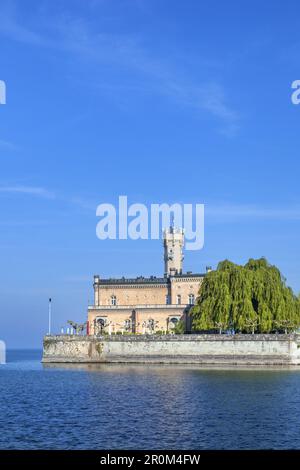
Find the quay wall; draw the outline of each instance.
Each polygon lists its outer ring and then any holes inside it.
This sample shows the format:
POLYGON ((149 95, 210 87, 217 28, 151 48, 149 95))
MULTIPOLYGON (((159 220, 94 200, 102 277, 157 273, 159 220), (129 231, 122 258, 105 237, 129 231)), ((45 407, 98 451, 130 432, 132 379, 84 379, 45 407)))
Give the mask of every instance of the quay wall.
POLYGON ((300 335, 293 334, 287 335, 264 334, 254 335, 216 335, 193 334, 189 335, 144 335, 128 336, 124 335, 108 336, 87 336, 67 335, 45 336, 43 344, 43 363, 165 363, 184 364, 182 363, 245 365, 300 365, 300 335))

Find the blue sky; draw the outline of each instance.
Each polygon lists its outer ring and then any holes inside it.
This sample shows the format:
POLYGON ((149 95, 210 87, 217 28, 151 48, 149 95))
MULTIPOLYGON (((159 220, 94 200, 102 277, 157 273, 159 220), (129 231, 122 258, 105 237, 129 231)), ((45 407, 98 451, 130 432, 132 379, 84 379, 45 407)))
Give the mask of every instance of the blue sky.
POLYGON ((300 190, 299 185, 300 107, 291 104, 291 83, 300 77, 300 6, 298 1, 238 1, 120 0, 54 0, 0 1, 0 77, 7 85, 7 105, 0 105, 0 229, 0 337, 6 341, 8 347, 39 347, 47 326, 47 302, 50 295, 53 299, 54 328, 59 329, 69 319, 84 321, 88 302, 92 297, 92 279, 95 272, 102 276, 162 275, 163 269, 161 241, 99 241, 96 237, 96 205, 105 202, 116 203, 119 195, 126 194, 130 203, 204 203, 206 207, 204 250, 186 253, 185 269, 203 272, 206 265, 215 265, 225 257, 242 264, 250 257, 264 256, 279 267, 295 291, 300 292, 300 190))

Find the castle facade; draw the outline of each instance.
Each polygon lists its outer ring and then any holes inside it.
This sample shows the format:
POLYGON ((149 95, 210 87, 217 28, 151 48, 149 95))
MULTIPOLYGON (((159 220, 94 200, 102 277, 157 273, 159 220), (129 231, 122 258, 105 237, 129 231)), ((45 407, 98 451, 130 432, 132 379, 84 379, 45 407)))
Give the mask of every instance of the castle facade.
POLYGON ((195 301, 205 274, 194 274, 190 272, 183 273, 183 266, 184 230, 171 227, 164 231, 163 241, 164 247, 164 277, 158 277, 152 276, 148 278, 142 277, 133 278, 103 279, 98 275, 94 275, 94 304, 88 307, 88 334, 93 335, 108 333, 125 333, 152 334, 158 331, 171 332, 181 319, 184 323, 186 330, 190 330, 190 319, 188 313, 195 301))

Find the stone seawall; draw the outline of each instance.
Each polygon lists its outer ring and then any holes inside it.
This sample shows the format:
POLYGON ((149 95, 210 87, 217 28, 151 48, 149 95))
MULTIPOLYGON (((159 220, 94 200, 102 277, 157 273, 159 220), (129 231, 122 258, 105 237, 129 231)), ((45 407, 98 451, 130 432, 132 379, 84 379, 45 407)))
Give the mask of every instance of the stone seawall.
POLYGON ((300 339, 299 335, 198 335, 174 335, 106 336, 102 337, 66 335, 54 336, 45 336, 43 346, 43 363, 170 363, 227 364, 232 365, 236 364, 263 365, 300 365, 300 339))

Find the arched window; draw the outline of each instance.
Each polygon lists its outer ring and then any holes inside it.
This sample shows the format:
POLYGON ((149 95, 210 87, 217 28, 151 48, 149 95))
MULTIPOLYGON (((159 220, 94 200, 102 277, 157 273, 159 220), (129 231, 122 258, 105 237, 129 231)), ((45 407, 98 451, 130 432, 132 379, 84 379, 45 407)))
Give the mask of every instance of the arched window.
POLYGON ((190 305, 194 305, 195 299, 194 294, 190 294, 189 297, 189 303, 190 305))
POLYGON ((117 300, 115 295, 112 295, 111 298, 111 304, 112 306, 116 306, 117 304, 117 300))
POLYGON ((177 296, 177 305, 181 305, 181 296, 179 293, 177 296))

